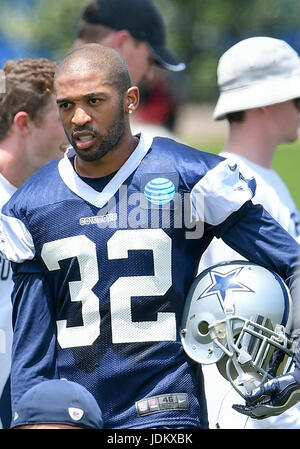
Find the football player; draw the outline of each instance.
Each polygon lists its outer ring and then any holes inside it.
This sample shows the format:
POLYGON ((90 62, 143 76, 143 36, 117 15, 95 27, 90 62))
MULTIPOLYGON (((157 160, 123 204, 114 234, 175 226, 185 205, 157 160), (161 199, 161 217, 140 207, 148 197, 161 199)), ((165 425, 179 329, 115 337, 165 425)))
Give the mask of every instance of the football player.
POLYGON ((181 345, 179 331, 186 295, 197 271, 201 256, 214 236, 221 238, 255 263, 277 271, 293 291, 297 285, 299 244, 259 205, 253 205, 251 199, 255 190, 255 180, 220 156, 199 151, 165 138, 144 139, 143 134, 132 135, 129 114, 138 107, 139 93, 137 86, 132 86, 126 64, 117 51, 97 44, 88 44, 69 53, 58 66, 55 78, 56 98, 65 132, 75 152, 68 150, 62 160, 51 162, 31 177, 4 207, 1 215, 2 251, 13 263, 15 285, 13 293, 14 327, 12 377, 13 408, 25 391, 44 379, 61 377, 81 383, 95 396, 103 413, 104 428, 207 428, 206 408, 200 373, 196 379, 195 364, 188 359, 181 345))

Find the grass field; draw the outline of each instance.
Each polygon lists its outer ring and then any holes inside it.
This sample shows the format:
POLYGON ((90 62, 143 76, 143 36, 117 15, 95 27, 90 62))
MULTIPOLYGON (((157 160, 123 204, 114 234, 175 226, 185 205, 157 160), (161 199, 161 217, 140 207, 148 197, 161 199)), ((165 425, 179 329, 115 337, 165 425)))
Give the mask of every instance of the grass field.
MULTIPOLYGON (((300 143, 299 141, 295 143, 283 144, 278 147, 273 160, 272 168, 274 168, 281 177, 287 186, 297 206, 300 211, 300 143)), ((203 150, 215 153, 219 153, 223 146, 224 142, 220 140, 218 141, 208 140, 206 141, 202 141, 200 145, 199 142, 189 142, 189 144, 203 150)))

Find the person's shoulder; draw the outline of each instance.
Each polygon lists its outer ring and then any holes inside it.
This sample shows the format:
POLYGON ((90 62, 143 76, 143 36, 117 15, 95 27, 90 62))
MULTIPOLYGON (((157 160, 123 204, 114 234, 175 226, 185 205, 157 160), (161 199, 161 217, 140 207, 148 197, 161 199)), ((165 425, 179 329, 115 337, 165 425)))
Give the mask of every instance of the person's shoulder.
POLYGON ((62 158, 58 158, 49 162, 43 166, 30 176, 18 190, 18 193, 30 188, 38 189, 43 188, 53 183, 55 179, 59 174, 58 165, 62 158))
POLYGON ((45 200, 49 201, 50 197, 55 195, 59 179, 58 164, 60 160, 60 158, 50 162, 41 168, 26 180, 21 187, 20 186, 3 207, 3 213, 6 214, 9 210, 22 211, 28 210, 30 208, 39 207, 45 200))
POLYGON ((24 184, 29 183, 33 184, 37 182, 40 183, 47 185, 49 183, 51 183, 54 176, 58 176, 59 172, 58 171, 58 165, 62 159, 63 158, 58 158, 49 162, 43 166, 32 175, 24 184))

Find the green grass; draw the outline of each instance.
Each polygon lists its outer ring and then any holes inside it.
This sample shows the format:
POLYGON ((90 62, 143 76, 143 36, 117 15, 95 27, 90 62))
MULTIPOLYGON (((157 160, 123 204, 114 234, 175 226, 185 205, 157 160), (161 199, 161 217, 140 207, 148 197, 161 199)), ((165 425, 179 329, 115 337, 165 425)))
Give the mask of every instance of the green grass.
POLYGON ((298 142, 292 144, 283 144, 279 146, 276 152, 274 157, 272 166, 277 172, 281 177, 287 186, 299 210, 300 210, 300 179, 299 175, 300 167, 300 143, 298 142))
MULTIPOLYGON (((300 211, 300 178, 299 174, 300 170, 300 142, 279 145, 277 149, 273 160, 272 167, 280 176, 288 188, 297 206, 300 211)), ((188 143, 196 148, 218 154, 223 147, 224 141, 204 141, 202 142, 190 142, 188 143)))

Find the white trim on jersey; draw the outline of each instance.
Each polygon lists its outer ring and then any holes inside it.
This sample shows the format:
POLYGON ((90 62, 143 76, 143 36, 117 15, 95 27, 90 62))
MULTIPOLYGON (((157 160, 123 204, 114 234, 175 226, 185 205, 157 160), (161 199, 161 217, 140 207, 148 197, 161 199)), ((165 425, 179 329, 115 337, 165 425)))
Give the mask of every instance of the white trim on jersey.
MULTIPOLYGON (((204 221, 212 225, 218 225, 228 218, 231 214, 239 209, 244 203, 252 198, 255 190, 255 179, 251 177, 247 179, 247 173, 241 174, 238 166, 235 162, 224 160, 206 174, 194 187, 191 192, 192 212, 194 221, 204 221)), ((151 147, 153 138, 149 136, 145 137, 141 132, 139 144, 129 158, 105 187, 102 192, 98 192, 82 180, 75 171, 69 159, 75 153, 71 146, 58 164, 58 169, 62 180, 71 191, 84 200, 100 208, 106 205, 126 180, 139 165, 151 147)), ((2 242, 0 237, 0 250, 10 260, 18 263, 32 259, 35 255, 35 251, 32 237, 23 222, 15 218, 2 215, 2 223, 3 227, 2 242), (14 236, 18 236, 17 240, 14 236)))
POLYGON ((212 225, 218 225, 227 219, 231 214, 239 209, 246 202, 252 199, 255 191, 249 185, 251 181, 255 187, 255 178, 252 176, 247 179, 247 173, 241 174, 237 163, 228 160, 224 160, 205 175, 194 187, 191 192, 192 200, 192 215, 194 220, 199 221, 203 220, 205 222, 212 225))
MULTIPOLYGON (((11 293, 13 288, 13 284, 10 265, 8 261, 4 261, 0 256, 1 273, 0 280, 0 368, 0 397, 1 397, 9 376, 11 367, 11 355, 12 339, 13 335, 12 330, 12 312, 11 293), (4 280, 2 276, 4 266, 4 280)), ((15 192, 18 189, 13 185, 0 173, 0 211, 5 203, 6 203, 15 192)), ((8 411, 5 411, 5 404, 3 410, 5 414, 9 415, 8 411)), ((0 231, 0 248, 1 246, 1 229, 0 231)), ((3 426, 0 419, 0 430, 3 426)), ((0 223, 0 229, 1 227, 1 221, 0 223)))
POLYGON ((0 250, 5 256, 5 257, 11 261, 18 263, 33 259, 35 255, 35 250, 33 241, 30 233, 25 226, 22 221, 14 217, 7 216, 1 213, 1 223, 0 246, 0 250))
POLYGON ((75 153, 70 154, 70 149, 66 152, 63 159, 59 162, 58 167, 61 178, 70 190, 83 199, 96 207, 101 208, 108 203, 108 202, 118 190, 123 183, 133 172, 137 168, 144 157, 146 155, 152 144, 152 138, 150 137, 146 138, 141 132, 139 143, 135 150, 124 164, 100 193, 87 184, 78 176, 68 158, 75 153))
MULTIPOLYGON (((64 157, 58 164, 58 168, 61 178, 68 188, 81 198, 97 207, 102 208, 114 195, 123 183, 139 165, 142 160, 150 148, 153 140, 151 137, 144 138, 141 132, 139 143, 135 150, 109 183, 105 187, 102 192, 98 192, 83 181, 76 173, 69 159, 74 153, 73 147, 69 147, 64 157)), ((18 263, 33 259, 35 255, 35 250, 33 240, 31 235, 21 220, 1 214, 0 243, 0 250, 10 261, 18 263), (17 240, 14 236, 18 236, 17 240)))

